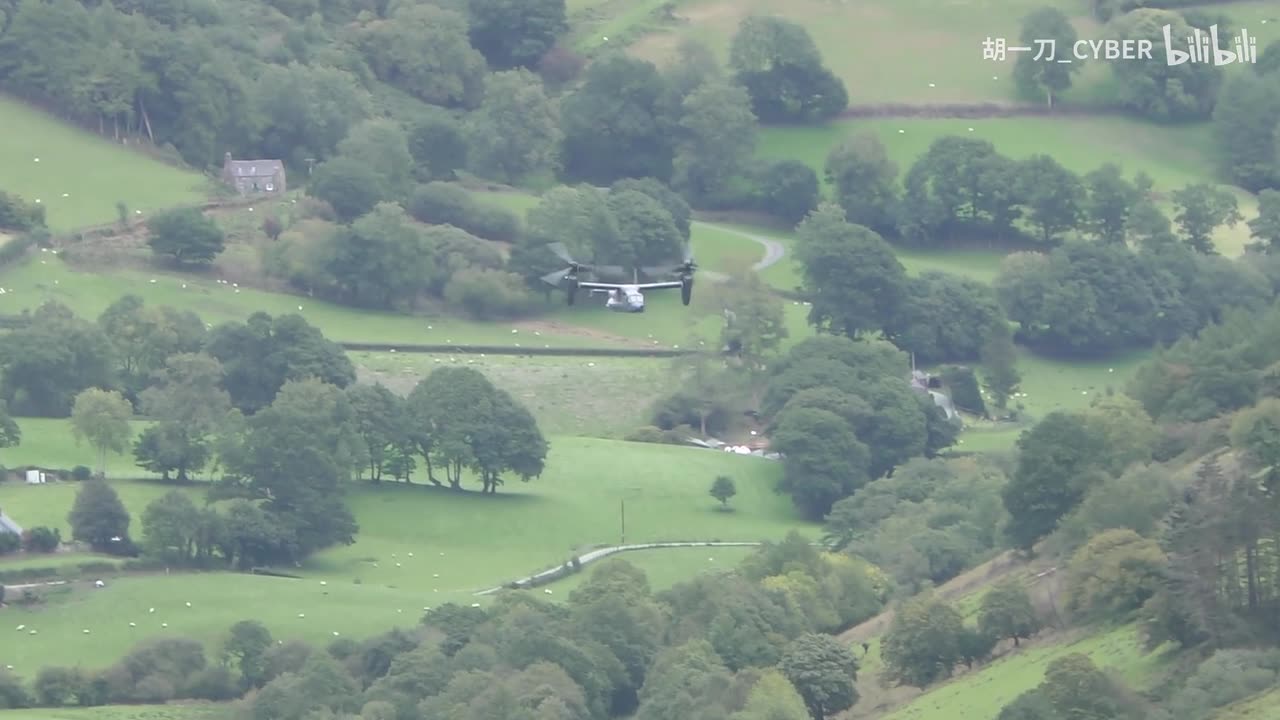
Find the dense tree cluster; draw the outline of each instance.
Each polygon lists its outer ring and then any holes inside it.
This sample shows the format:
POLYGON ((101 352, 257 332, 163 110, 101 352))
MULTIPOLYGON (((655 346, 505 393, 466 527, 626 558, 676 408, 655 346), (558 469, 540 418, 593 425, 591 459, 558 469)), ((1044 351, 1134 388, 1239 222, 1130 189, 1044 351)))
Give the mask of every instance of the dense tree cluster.
POLYGON ((930 457, 955 442, 959 429, 934 402, 933 397, 915 390, 909 384, 909 367, 906 355, 886 342, 857 342, 839 336, 821 335, 796 344, 785 357, 772 365, 761 409, 771 420, 769 434, 773 448, 784 455, 784 475, 780 489, 790 494, 799 509, 816 520, 826 516, 834 504, 914 457, 930 457))
POLYGON ((836 550, 846 550, 872 562, 890 575, 901 591, 916 592, 934 584, 940 584, 986 559, 1005 544, 1000 532, 1009 520, 999 498, 1007 477, 993 462, 977 458, 913 459, 895 469, 892 475, 869 482, 851 496, 837 501, 826 516, 825 539, 836 550))
POLYGON ((309 184, 348 223, 383 201, 402 201, 410 181, 448 180, 463 169, 500 182, 545 184, 558 179, 608 184, 626 177, 656 177, 699 201, 774 207, 798 220, 817 193, 816 178, 795 164, 758 163, 752 158, 757 121, 824 122, 842 111, 849 100, 843 83, 828 70, 806 29, 784 19, 752 16, 743 21, 733 42, 729 72, 702 45, 686 45, 669 71, 619 53, 608 53, 582 71, 585 60, 558 44, 568 31, 565 0, 520 3, 509 0, 441 0, 412 6, 341 3, 187 2, 161 7, 32 0, 0 4, 0 89, 43 104, 116 140, 153 142, 198 168, 216 166, 228 151, 238 157, 282 158, 295 174, 308 169, 309 184))
MULTIPOLYGON (((530 412, 472 368, 438 368, 404 399, 379 386, 354 385, 354 368, 342 350, 299 316, 252 315, 245 323, 228 323, 208 330, 196 315, 147 306, 128 295, 107 309, 95 324, 82 321, 60 306, 49 303, 28 316, 29 324, 10 333, 27 352, 5 355, 2 374, 6 400, 29 415, 70 416, 76 437, 97 449, 101 474, 107 454, 124 452, 134 434, 129 419, 138 412, 153 421, 132 444, 138 466, 181 483, 209 467, 220 479, 209 492, 209 505, 200 509, 179 492, 157 500, 142 516, 148 552, 180 564, 210 565, 216 560, 240 569, 295 560, 334 543, 351 543, 357 527, 342 498, 342 487, 353 477, 410 479, 418 457, 425 459, 428 481, 461 490, 464 472, 474 473, 485 493, 495 493, 509 472, 527 481, 542 474, 548 446, 530 412)), ((100 549, 129 555, 128 516, 107 485, 89 484, 77 501, 74 537, 100 549)), ((10 447, 22 440, 16 424, 0 412, 3 444, 10 447)))
MULTIPOLYGON (((109 703, 154 703, 183 698, 225 700, 243 695, 247 717, 295 720, 313 716, 394 718, 431 717, 594 720, 630 714, 648 720, 731 717, 737 720, 822 720, 855 705, 857 662, 851 651, 826 633, 859 622, 879 610, 884 593, 870 567, 847 557, 822 553, 794 533, 781 543, 765 545, 736 570, 683 583, 661 593, 652 592, 644 573, 622 560, 604 560, 570 596, 567 604, 552 604, 521 593, 505 594, 488 610, 449 604, 428 610, 417 628, 394 630, 359 642, 340 638, 325 649, 276 640, 267 628, 252 620, 236 623, 210 655, 199 643, 178 636, 145 642, 105 671, 52 667, 39 671, 29 689, 9 673, 0 673, 0 704, 7 706, 97 706, 109 703)), ((179 504, 174 493, 165 502, 179 504)))
MULTIPOLYGON (((908 171, 903 195, 896 184, 897 171, 874 136, 856 135, 832 151, 826 165, 839 205, 822 205, 797 226, 796 258, 802 270, 812 325, 849 336, 881 333, 922 361, 991 359, 993 375, 1004 377, 991 388, 1000 398, 1018 384, 1010 374, 1007 321, 1017 322, 1017 338, 1034 349, 1053 354, 1097 357, 1128 348, 1170 343, 1217 320, 1230 308, 1258 309, 1275 297, 1271 266, 1216 256, 1211 237, 1215 229, 1241 220, 1234 195, 1207 184, 1190 185, 1171 194, 1176 210, 1172 224, 1154 203, 1150 179, 1127 180, 1115 165, 1106 165, 1080 178, 1043 155, 1016 162, 998 154, 989 142, 957 137, 941 137, 908 171), (1011 254, 1004 261, 993 292, 985 285, 935 272, 911 279, 882 235, 933 246, 975 234, 1023 238, 1038 250, 1011 254)), ((1261 216, 1249 225, 1258 247, 1265 252, 1280 231, 1280 201, 1264 193, 1261 216)))

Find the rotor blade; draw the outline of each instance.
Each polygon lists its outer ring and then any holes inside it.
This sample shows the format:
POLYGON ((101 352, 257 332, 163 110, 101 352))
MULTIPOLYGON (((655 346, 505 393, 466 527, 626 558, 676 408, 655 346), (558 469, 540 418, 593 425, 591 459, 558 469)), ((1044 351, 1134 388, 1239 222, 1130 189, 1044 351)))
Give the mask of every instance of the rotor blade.
POLYGON ((664 265, 666 266, 648 267, 640 268, 640 271, 644 274, 651 277, 656 277, 664 275, 668 275, 674 273, 682 267, 681 265, 664 265))
POLYGON ((571 265, 579 264, 571 258, 567 248, 561 242, 553 242, 547 245, 547 248, 558 257, 571 265))
POLYGON ((693 262, 693 251, 691 243, 686 243, 684 250, 684 263, 688 264, 693 262))
POLYGON ((566 269, 553 272, 543 276, 541 279, 551 285, 558 286, 563 282, 571 271, 571 269, 566 269))

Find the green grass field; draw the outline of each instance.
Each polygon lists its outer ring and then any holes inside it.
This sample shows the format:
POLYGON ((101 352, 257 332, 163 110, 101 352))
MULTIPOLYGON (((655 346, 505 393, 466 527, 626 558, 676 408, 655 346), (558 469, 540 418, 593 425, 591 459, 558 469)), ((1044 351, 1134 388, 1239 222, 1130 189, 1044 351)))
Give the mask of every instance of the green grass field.
POLYGON ((649 421, 649 409, 681 376, 675 368, 675 362, 643 358, 585 358, 460 355, 454 356, 352 352, 361 382, 379 382, 399 393, 407 393, 422 378, 438 366, 448 363, 465 363, 481 371, 499 387, 511 393, 533 413, 544 433, 558 435, 577 435, 601 437, 620 437, 649 421))
MULTIPOLYGON (((835 2, 831 0, 791 0, 783 5, 775 0, 686 0, 676 11, 685 22, 676 29, 652 33, 631 46, 632 54, 660 63, 668 61, 681 38, 694 38, 707 43, 726 60, 730 41, 742 19, 751 14, 777 15, 806 26, 830 68, 845 81, 852 104, 899 103, 928 104, 1016 101, 1010 74, 1018 53, 1009 53, 1005 61, 983 60, 983 40, 1003 37, 1016 46, 1022 17, 1047 3, 1030 0, 989 0, 977 8, 968 3, 938 3, 933 0, 865 0, 861 2, 835 2)), ((1108 62, 1086 62, 1072 89, 1060 99, 1073 104, 1096 104, 1115 100, 1116 94, 1108 62)), ((1257 0, 1245 3, 1212 6, 1213 12, 1226 14, 1259 38, 1259 49, 1280 36, 1280 25, 1263 24, 1262 20, 1276 17, 1273 3, 1257 0)), ((1089 15, 1087 3, 1077 0, 1052 2, 1071 17, 1081 40, 1099 40, 1106 37, 1102 27, 1089 15)), ((1068 48, 1057 48, 1058 57, 1064 57, 1068 48)))
MULTIPOLYGON (((516 483, 489 497, 390 483, 353 485, 348 499, 361 528, 356 544, 323 552, 292 572, 306 576, 300 580, 218 574, 133 577, 115 580, 102 592, 76 587, 36 610, 5 609, 10 626, 24 624, 40 633, 20 636, 13 664, 20 668, 59 662, 105 663, 119 656, 133 640, 166 621, 170 630, 209 640, 238 619, 258 617, 281 634, 319 640, 336 632, 355 636, 381 631, 418 613, 423 605, 472 601, 473 593, 564 562, 577 551, 621 542, 624 504, 627 542, 722 540, 727 541, 778 540, 790 530, 803 527, 787 498, 772 491, 781 466, 769 461, 692 448, 555 437, 545 474, 527 485, 516 483), (719 473, 735 478, 738 488, 733 513, 720 512, 706 491, 719 473), (94 648, 85 656, 83 630, 90 629, 94 648), (154 619, 145 610, 158 607, 154 619)), ((67 534, 66 515, 76 494, 74 482, 33 487, 7 482, 0 486, 0 506, 23 526, 54 525, 67 534)), ((700 555, 678 551, 669 561, 657 551, 637 556, 642 566, 656 567, 654 583, 668 583, 703 568, 709 555, 728 565, 735 551, 708 548, 700 555)), ((114 482, 137 527, 142 508, 172 486, 142 481, 114 482)))
MULTIPOLYGON (((77 445, 72 435, 69 423, 66 419, 20 418, 18 422, 22 434, 21 444, 16 447, 0 449, 0 466, 15 467, 31 465, 56 469, 70 469, 78 465, 96 469, 99 461, 97 450, 87 443, 77 445)), ((131 449, 122 454, 107 453, 106 471, 109 477, 134 476, 145 474, 135 466, 131 449)), ((148 425, 146 421, 135 420, 132 424, 135 437, 143 432, 148 425)))
POLYGON ((1146 654, 1142 651, 1136 626, 1131 625, 1097 633, 1074 641, 1054 643, 1037 643, 933 689, 893 712, 882 716, 885 720, 993 720, 1004 706, 1024 692, 1035 687, 1042 681, 1046 667, 1054 659, 1075 653, 1087 654, 1100 668, 1111 672, 1132 687, 1141 688, 1152 679, 1161 666, 1163 658, 1160 654, 1146 654))
POLYGON ((111 706, 92 708, 69 708, 13 710, 0 710, 0 720, 229 720, 235 716, 235 706, 231 704, 193 704, 126 706, 111 706))
POLYGON ((46 208, 48 226, 55 231, 65 231, 84 226, 112 222, 118 217, 116 202, 124 202, 130 211, 141 210, 145 213, 174 205, 198 202, 206 196, 207 180, 197 173, 172 167, 108 140, 63 123, 51 116, 8 97, 0 96, 0 125, 6 129, 0 136, 0 189, 15 192, 29 201, 39 200, 46 208))

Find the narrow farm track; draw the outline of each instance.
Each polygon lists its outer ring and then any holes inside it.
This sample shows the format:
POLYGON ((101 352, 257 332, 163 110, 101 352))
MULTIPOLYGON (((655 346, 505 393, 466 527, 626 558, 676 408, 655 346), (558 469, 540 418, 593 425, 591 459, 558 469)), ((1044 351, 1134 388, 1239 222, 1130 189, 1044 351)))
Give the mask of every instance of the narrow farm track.
MULTIPOLYGON (((752 266, 753 271, 759 272, 781 261, 785 255, 785 247, 778 240, 711 223, 694 222, 694 225, 700 225, 756 242, 765 248, 765 257, 752 266)), ((724 282, 727 278, 726 274, 713 271, 703 270, 699 272, 708 279, 717 282, 724 282)))
MULTIPOLYGON (((594 561, 616 554, 629 551, 674 548, 711 547, 753 547, 760 546, 762 542, 665 542, 612 546, 591 551, 575 558, 579 565, 584 566, 594 561)), ((474 593, 479 596, 494 594, 512 585, 523 587, 536 587, 540 582, 564 572, 572 565, 572 561, 506 584, 474 593)))
POLYGON ((978 119, 1022 117, 1114 117, 1127 115, 1123 109, 1107 107, 1058 107, 1052 108, 1042 105, 991 102, 987 103, 916 104, 891 103, 849 106, 836 117, 840 119, 875 118, 924 118, 928 119, 971 118, 978 119))

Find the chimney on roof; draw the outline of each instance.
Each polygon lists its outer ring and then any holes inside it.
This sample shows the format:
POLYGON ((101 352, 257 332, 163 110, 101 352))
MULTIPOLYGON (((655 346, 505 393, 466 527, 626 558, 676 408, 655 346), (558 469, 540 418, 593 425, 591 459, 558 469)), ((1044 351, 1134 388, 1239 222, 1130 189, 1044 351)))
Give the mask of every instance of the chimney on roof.
POLYGON ((233 160, 232 155, 228 150, 224 155, 224 161, 225 163, 229 163, 233 160))

